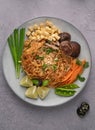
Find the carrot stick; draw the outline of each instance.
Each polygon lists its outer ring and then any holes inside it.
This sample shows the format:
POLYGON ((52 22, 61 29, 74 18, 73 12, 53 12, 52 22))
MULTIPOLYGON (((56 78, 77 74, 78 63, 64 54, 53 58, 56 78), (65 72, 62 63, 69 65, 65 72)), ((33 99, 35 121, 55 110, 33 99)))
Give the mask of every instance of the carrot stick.
POLYGON ((83 60, 81 65, 77 65, 76 62, 76 60, 74 60, 73 59, 71 68, 63 80, 64 85, 65 84, 69 84, 72 83, 76 80, 78 75, 80 75, 83 71, 83 67, 86 61, 84 60, 83 60))

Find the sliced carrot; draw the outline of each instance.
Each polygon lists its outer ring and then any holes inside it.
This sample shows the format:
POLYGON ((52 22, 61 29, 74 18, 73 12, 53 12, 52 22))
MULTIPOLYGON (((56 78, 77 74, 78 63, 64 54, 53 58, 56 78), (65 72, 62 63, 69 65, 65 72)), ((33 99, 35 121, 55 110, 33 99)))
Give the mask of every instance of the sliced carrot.
POLYGON ((86 61, 84 60, 83 60, 81 65, 77 65, 76 62, 76 60, 74 60, 73 59, 71 68, 63 80, 64 85, 65 84, 69 84, 72 83, 76 80, 78 75, 79 75, 83 72, 83 68, 85 67, 83 67, 86 61))

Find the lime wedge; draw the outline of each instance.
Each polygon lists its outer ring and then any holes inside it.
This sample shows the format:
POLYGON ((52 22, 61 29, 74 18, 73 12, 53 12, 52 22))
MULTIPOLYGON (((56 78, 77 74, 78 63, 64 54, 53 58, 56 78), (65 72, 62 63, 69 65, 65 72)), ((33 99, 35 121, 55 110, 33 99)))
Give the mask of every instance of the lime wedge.
POLYGON ((42 86, 43 87, 38 87, 37 90, 38 96, 42 99, 44 99, 48 94, 50 90, 50 88, 42 86))
POLYGON ((27 77, 29 76, 25 76, 21 79, 20 84, 21 86, 26 87, 32 87, 33 85, 32 80, 27 77))
POLYGON ((25 93, 25 96, 29 98, 37 99, 38 98, 37 87, 35 86, 34 86, 27 88, 27 89, 25 93))

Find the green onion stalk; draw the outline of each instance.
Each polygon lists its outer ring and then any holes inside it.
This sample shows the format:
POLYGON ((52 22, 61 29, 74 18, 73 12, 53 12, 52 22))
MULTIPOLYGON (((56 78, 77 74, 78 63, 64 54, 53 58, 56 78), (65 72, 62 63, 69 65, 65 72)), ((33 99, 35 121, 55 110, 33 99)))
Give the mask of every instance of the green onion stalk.
POLYGON ((14 29, 13 34, 10 35, 7 40, 8 42, 8 43, 12 57, 14 64, 16 73, 16 77, 19 78, 20 76, 20 65, 19 61, 21 60, 21 57, 24 45, 25 33, 25 28, 20 28, 22 29, 14 29))

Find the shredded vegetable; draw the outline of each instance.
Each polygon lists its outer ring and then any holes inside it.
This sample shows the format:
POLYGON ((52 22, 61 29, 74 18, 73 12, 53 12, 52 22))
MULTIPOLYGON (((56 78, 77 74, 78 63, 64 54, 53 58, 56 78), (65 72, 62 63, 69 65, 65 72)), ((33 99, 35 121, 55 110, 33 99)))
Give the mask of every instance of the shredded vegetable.
POLYGON ((74 60, 72 61, 72 65, 71 69, 70 69, 65 77, 66 78, 63 78, 64 85, 65 84, 71 84, 72 83, 77 79, 78 75, 82 74, 82 73, 84 69, 84 64, 87 62, 84 60, 81 61, 81 65, 76 64, 76 60, 74 60))

